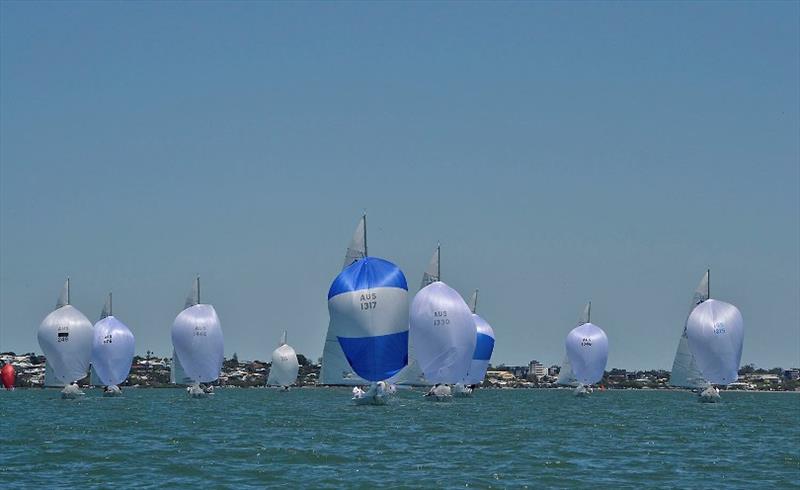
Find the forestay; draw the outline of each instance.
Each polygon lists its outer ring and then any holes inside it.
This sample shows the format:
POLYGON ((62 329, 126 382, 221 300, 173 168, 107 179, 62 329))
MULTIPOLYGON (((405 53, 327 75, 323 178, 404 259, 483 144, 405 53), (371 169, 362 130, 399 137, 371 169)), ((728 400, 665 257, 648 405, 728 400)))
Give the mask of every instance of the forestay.
POLYGON ((430 284, 422 289, 416 294, 411 306, 410 321, 410 336, 415 348, 417 361, 428 382, 453 384, 460 382, 466 377, 471 363, 476 344, 476 327, 469 309, 460 294, 442 282, 438 281, 430 284))
POLYGON ((594 384, 602 379, 607 362, 608 352, 608 340, 604 331, 592 323, 586 323, 571 330, 566 339, 566 351, 574 374, 578 382, 585 384, 594 384))
POLYGON ((397 266, 385 260, 373 257, 367 257, 354 263, 341 272, 332 283, 328 295, 328 303, 330 318, 329 334, 336 337, 348 364, 357 375, 366 380, 376 382, 390 378, 406 366, 408 359, 408 310, 406 278, 397 266))
POLYGON ((689 347, 704 378, 713 384, 726 385, 736 381, 738 377, 738 370, 741 359, 743 343, 743 320, 740 312, 735 306, 718 300, 710 299, 696 306, 687 320, 687 332, 689 347))

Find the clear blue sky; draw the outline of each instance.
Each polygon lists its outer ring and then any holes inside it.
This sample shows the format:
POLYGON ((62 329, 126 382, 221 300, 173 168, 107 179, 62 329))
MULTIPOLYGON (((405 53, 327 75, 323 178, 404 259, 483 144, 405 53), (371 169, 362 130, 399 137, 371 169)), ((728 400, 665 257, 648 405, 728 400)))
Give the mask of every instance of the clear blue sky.
POLYGON ((670 368, 692 292, 706 267, 712 267, 712 296, 738 305, 746 319, 743 364, 800 366, 800 43, 798 2, 548 3, 269 3, 247 2, 5 3, 0 8, 0 350, 39 351, 35 330, 54 304, 65 276, 73 278, 73 304, 96 320, 108 289, 115 292, 115 314, 135 331, 138 352, 170 353, 170 324, 181 308, 195 272, 202 276, 204 299, 215 305, 223 322, 227 355, 266 359, 285 328, 299 353, 320 356, 328 320, 326 296, 361 211, 369 210, 370 253, 392 260, 404 270, 414 293, 437 240, 443 243, 443 279, 465 296, 480 287, 479 312, 494 326, 497 337, 494 363, 561 362, 564 339, 588 299, 593 301, 593 320, 610 335, 610 367, 670 368))

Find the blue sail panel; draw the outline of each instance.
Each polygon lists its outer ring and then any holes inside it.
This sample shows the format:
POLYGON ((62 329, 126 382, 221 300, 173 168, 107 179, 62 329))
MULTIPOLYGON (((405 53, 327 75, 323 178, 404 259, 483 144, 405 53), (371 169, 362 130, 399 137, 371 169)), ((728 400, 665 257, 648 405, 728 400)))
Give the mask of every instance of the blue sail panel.
POLYGON ((495 342, 494 338, 488 335, 479 332, 477 335, 475 350, 472 359, 490 361, 495 342))
POLYGON ((394 375, 408 364, 408 330, 397 333, 371 337, 338 337, 339 342, 350 365, 358 376, 370 381, 379 381, 384 380, 394 375))
POLYGON ((402 272, 395 264, 379 258, 371 257, 366 257, 345 268, 336 278, 331 285, 328 295, 328 299, 344 293, 369 289, 393 287, 408 290, 406 279, 402 272))

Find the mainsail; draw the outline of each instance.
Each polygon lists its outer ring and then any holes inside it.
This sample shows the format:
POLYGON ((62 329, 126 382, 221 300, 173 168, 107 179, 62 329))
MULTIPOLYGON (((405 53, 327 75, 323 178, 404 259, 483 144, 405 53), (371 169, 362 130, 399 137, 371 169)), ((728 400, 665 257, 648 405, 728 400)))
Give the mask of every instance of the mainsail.
POLYGON ((687 332, 689 347, 704 378, 713 384, 726 385, 737 380, 743 345, 743 320, 740 312, 735 306, 718 300, 708 299, 694 308, 687 321, 687 332))
POLYGON ((286 343, 286 332, 284 331, 278 348, 273 351, 272 356, 272 361, 269 374, 267 381, 267 386, 289 386, 295 383, 299 370, 298 358, 294 349, 286 343))
MULTIPOLYGON (((669 385, 695 389, 700 389, 708 387, 710 383, 704 378, 689 347, 686 324, 686 321, 681 335, 671 371, 669 385)), ((702 303, 710 298, 710 291, 709 287, 710 271, 707 270, 697 287, 694 293, 690 307, 689 314, 693 311, 696 306, 702 303)))
POLYGON ((349 366, 359 377, 372 382, 382 381, 392 377, 408 364, 408 328, 407 283, 402 271, 395 265, 385 260, 373 257, 367 257, 352 264, 339 274, 333 282, 328 293, 328 304, 330 316, 330 330, 336 337, 349 366))
POLYGON ((441 250, 440 244, 437 244, 436 250, 435 250, 427 268, 424 273, 421 283, 420 289, 424 288, 434 282, 441 280, 441 270, 440 266, 441 250))
POLYGON ((89 368, 92 350, 92 324, 82 313, 70 304, 70 282, 68 278, 57 302, 56 309, 45 318, 38 329, 38 338, 39 344, 46 357, 46 367, 45 386, 64 386, 85 377, 89 368))
POLYGON ((175 352, 187 377, 194 383, 208 383, 217 379, 221 370, 224 352, 223 335, 219 319, 213 306, 209 304, 202 304, 200 300, 199 287, 199 276, 194 282, 193 291, 186 305, 193 303, 178 314, 172 326, 172 341, 175 352))
POLYGON ((426 379, 432 383, 454 384, 463 381, 468 372, 476 345, 476 327, 469 308, 458 293, 441 281, 436 281, 421 289, 415 296, 411 306, 410 319, 410 336, 415 348, 416 358, 426 379))
POLYGON ((108 300, 101 314, 100 320, 95 324, 92 354, 92 368, 100 384, 107 386, 122 384, 129 374, 135 350, 134 336, 127 326, 113 316, 112 305, 112 297, 110 293, 108 300))
MULTIPOLYGON (((579 321, 588 320, 574 328, 568 335, 565 343, 567 355, 572 372, 579 383, 590 385, 600 381, 604 374, 608 356, 608 337, 600 327, 589 322, 590 318, 591 303, 588 303, 579 321)), ((569 374, 565 372, 565 381, 569 374)))
MULTIPOLYGON (((321 383, 328 385, 359 385, 367 383, 364 379, 356 375, 349 365, 335 333, 329 323, 323 353, 323 359, 320 376, 321 383)), ((367 239, 366 214, 364 214, 359 221, 350 244, 347 249, 345 256, 343 270, 362 258, 367 257, 367 239)))

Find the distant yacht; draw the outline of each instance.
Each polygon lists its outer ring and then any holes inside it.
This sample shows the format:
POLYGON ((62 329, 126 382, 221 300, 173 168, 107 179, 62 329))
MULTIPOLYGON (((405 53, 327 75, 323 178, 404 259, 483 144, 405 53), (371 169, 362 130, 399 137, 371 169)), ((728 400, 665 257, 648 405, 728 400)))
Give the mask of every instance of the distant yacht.
MULTIPOLYGON (((687 319, 686 326, 689 348, 699 370, 707 381, 714 385, 726 385, 737 381, 742 352, 744 327, 741 313, 734 305, 713 299, 707 299, 695 307, 687 319)), ((715 386, 710 386, 700 393, 700 400, 706 402, 715 402, 719 400, 719 391, 715 386)))
POLYGON ((214 390, 209 387, 205 389, 200 387, 200 383, 210 383, 218 379, 224 358, 223 334, 218 316, 213 306, 209 304, 202 304, 200 298, 200 279, 198 276, 193 283, 193 287, 185 304, 184 310, 179 313, 173 324, 171 333, 174 352, 185 375, 190 381, 189 394, 194 397, 202 397, 214 390))
POLYGON ((113 297, 110 293, 101 313, 99 321, 95 324, 92 353, 92 364, 93 370, 101 385, 105 386, 104 396, 116 396, 122 393, 118 385, 122 384, 129 375, 135 350, 134 336, 127 326, 113 315, 113 297))
POLYGON ((707 270, 703 276, 694 293, 689 311, 679 341, 670 376, 669 384, 673 386, 693 389, 704 390, 711 386, 709 382, 703 376, 689 347, 687 331, 687 325, 688 319, 695 307, 702 303, 710 298, 710 270, 707 270))
POLYGON ((280 386, 287 389, 296 382, 299 370, 299 365, 297 356, 295 350, 287 344, 287 333, 284 331, 280 341, 279 347, 273 351, 270 370, 267 381, 267 386, 280 386))
POLYGON ((70 278, 65 283, 54 310, 43 321, 38 330, 38 340, 41 348, 46 357, 46 385, 63 387, 62 398, 72 398, 84 394, 77 388, 77 381, 85 377, 88 371, 92 352, 92 324, 80 311, 71 305, 70 278))
POLYGON ((415 357, 426 380, 436 385, 428 394, 433 398, 439 400, 444 399, 453 392, 449 385, 461 384, 469 371, 476 345, 477 331, 469 308, 459 293, 441 281, 440 258, 440 246, 437 245, 435 275, 426 273, 423 279, 423 287, 415 296, 411 305, 409 334, 415 357))
POLYGON ((586 317, 587 321, 571 330, 567 337, 565 344, 568 358, 578 384, 575 390, 575 396, 584 396, 591 392, 591 385, 600 381, 603 377, 607 362, 608 354, 608 338, 604 331, 599 327, 590 322, 591 303, 588 304, 586 317))
MULTIPOLYGON (((569 357, 565 355, 557 379, 557 384, 565 386, 577 387, 579 383, 573 372, 569 357)), ((591 300, 586 304, 577 324, 579 326, 590 322, 591 310, 591 300)))
MULTIPOLYGON (((323 350, 322 363, 320 375, 320 383, 326 385, 361 385, 368 384, 366 380, 358 376, 351 368, 339 343, 335 329, 329 323, 323 350)), ((342 271, 359 260, 367 257, 367 232, 366 213, 363 213, 358 223, 350 244, 346 251, 342 271)))

